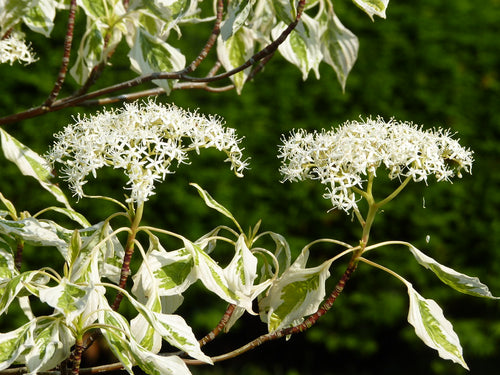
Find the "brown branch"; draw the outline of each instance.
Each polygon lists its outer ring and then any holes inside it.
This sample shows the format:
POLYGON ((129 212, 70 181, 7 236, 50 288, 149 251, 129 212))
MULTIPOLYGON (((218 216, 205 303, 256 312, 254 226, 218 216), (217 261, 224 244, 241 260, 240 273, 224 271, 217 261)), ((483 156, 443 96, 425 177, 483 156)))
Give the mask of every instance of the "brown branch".
POLYGON ((216 327, 208 334, 200 340, 199 341, 200 346, 204 346, 205 345, 209 342, 216 338, 216 337, 224 328, 226 326, 234 311, 236 306, 234 304, 230 304, 226 310, 223 316, 216 327))
POLYGON ((76 342, 73 353, 73 365, 71 373, 73 375, 79 375, 81 360, 84 347, 83 346, 82 339, 80 338, 76 340, 76 342))
POLYGON ((73 37, 76 9, 77 5, 75 0, 71 0, 69 11, 67 30, 65 38, 64 47, 64 51, 61 65, 59 73, 55 84, 49 96, 43 105, 46 107, 50 107, 57 97, 60 91, 65 80, 66 75, 70 59, 71 49, 73 37))
MULTIPOLYGON (((124 369, 123 363, 117 362, 115 363, 107 364, 105 365, 95 366, 88 368, 81 368, 79 372, 80 375, 89 375, 122 370, 124 369)), ((23 366, 24 367, 15 367, 3 370, 0 371, 0 375, 22 375, 28 373, 27 367, 23 366)), ((68 375, 72 372, 62 370, 60 371, 54 370, 52 371, 41 371, 36 373, 39 375, 68 375)))
MULTIPOLYGON (((121 289, 125 289, 128 278, 130 274, 130 265, 132 257, 134 251, 135 231, 133 231, 128 235, 127 243, 125 249, 125 253, 122 265, 119 286, 121 289)), ((120 305, 123 298, 123 293, 118 292, 116 296, 112 306, 111 305, 112 310, 117 311, 120 305)))
MULTIPOLYGON (((145 97, 152 96, 156 96, 166 93, 163 88, 158 87, 153 89, 145 90, 137 92, 99 99, 90 100, 80 103, 79 106, 92 107, 113 104, 119 102, 133 101, 145 97)), ((182 90, 193 89, 204 90, 204 91, 217 93, 229 91, 235 88, 233 84, 220 87, 213 87, 209 86, 205 83, 193 83, 188 82, 184 83, 177 83, 171 90, 182 90)))
POLYGON ((0 38, 0 40, 4 40, 10 37, 10 35, 11 35, 14 28, 12 27, 6 31, 4 35, 0 38))
POLYGON ((15 268, 19 271, 21 270, 23 255, 24 245, 24 241, 20 239, 17 239, 16 242, 17 242, 16 247, 15 264, 15 268))
POLYGON ((201 63, 205 59, 212 48, 217 38, 220 33, 220 26, 222 19, 224 9, 222 0, 218 0, 217 5, 217 9, 216 20, 210 36, 207 41, 205 45, 201 51, 198 55, 184 71, 186 73, 190 73, 196 70, 196 69, 201 63))

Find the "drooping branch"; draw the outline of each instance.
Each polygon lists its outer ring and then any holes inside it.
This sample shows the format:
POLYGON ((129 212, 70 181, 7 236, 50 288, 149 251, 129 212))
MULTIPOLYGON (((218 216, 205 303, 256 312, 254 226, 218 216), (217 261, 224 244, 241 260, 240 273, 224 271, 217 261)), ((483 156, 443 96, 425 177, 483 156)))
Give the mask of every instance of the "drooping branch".
MULTIPOLYGON (((266 342, 279 339, 290 335, 300 333, 312 327, 319 319, 323 315, 328 312, 337 298, 342 292, 347 282, 356 268, 358 263, 359 252, 353 253, 353 255, 344 273, 336 285, 329 297, 325 300, 320 308, 314 314, 310 316, 300 324, 295 326, 281 329, 277 331, 262 335, 238 349, 222 355, 211 357, 213 362, 218 362, 230 359, 238 356, 246 352, 256 348, 266 342)), ((187 359, 184 361, 189 365, 200 365, 205 364, 203 361, 187 359)))
MULTIPOLYGON (((0 119, 0 125, 16 122, 41 115, 48 112, 53 112, 66 108, 80 105, 98 97, 111 94, 122 90, 129 89, 154 80, 164 79, 169 80, 180 80, 186 82, 201 84, 202 83, 210 83, 226 79, 244 70, 260 61, 265 61, 272 56, 278 48, 287 38, 297 25, 300 20, 306 1, 302 0, 298 3, 296 19, 282 32, 278 38, 255 54, 242 65, 231 70, 220 74, 209 74, 204 77, 196 77, 189 75, 203 60, 205 54, 211 47, 210 43, 214 43, 218 32, 217 21, 210 37, 201 53, 189 66, 182 70, 177 72, 157 72, 137 77, 133 79, 106 87, 90 93, 73 95, 63 99, 55 101, 49 107, 45 104, 19 113, 6 116, 0 119)), ((187 85, 183 88, 200 88, 200 86, 191 86, 187 85)), ((222 10, 218 7, 218 17, 222 10)), ((216 89, 210 88, 206 90, 215 91, 216 89)), ((136 93, 136 98, 139 97, 136 93)))

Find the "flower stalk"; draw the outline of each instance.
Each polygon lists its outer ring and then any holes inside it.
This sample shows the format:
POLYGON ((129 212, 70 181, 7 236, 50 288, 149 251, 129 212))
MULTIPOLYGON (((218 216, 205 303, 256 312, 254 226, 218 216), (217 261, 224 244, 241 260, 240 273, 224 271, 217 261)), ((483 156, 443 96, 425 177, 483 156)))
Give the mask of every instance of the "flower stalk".
MULTIPOLYGON (((136 237, 141 220, 143 215, 144 203, 139 203, 135 212, 131 212, 131 225, 126 244, 125 249, 125 253, 121 269, 120 279, 118 287, 122 289, 125 289, 128 278, 130 274, 130 265, 133 253, 134 253, 134 246, 136 237)), ((123 293, 118 292, 113 303, 111 307, 114 311, 117 311, 123 298, 123 293)))

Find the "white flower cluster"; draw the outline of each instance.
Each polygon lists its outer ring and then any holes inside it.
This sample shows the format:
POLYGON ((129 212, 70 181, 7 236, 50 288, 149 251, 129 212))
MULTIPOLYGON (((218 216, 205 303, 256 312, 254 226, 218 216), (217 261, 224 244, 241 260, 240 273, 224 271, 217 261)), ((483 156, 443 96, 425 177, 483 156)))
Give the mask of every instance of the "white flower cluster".
POLYGON ((31 64, 37 60, 34 56, 29 45, 26 45, 24 41, 17 34, 13 34, 7 38, 0 41, 0 63, 6 63, 8 62, 11 66, 16 60, 27 64, 31 64))
POLYGON ((189 150, 198 152, 203 148, 215 148, 226 153, 232 168, 239 177, 248 164, 242 158, 242 153, 235 129, 224 127, 221 118, 211 116, 207 117, 199 114, 186 111, 173 105, 163 105, 151 101, 140 104, 136 102, 127 104, 122 109, 106 111, 89 117, 77 118, 76 123, 68 126, 61 132, 55 135, 56 141, 47 155, 48 160, 53 164, 57 162, 63 163, 62 173, 76 195, 80 197, 84 195, 82 187, 86 182, 86 176, 91 173, 96 177, 96 170, 105 166, 123 169, 129 179, 128 183, 131 194, 128 201, 142 203, 154 194, 154 183, 164 179, 167 174, 173 173, 171 165, 176 160, 177 165, 187 162, 189 150))
POLYGON ((327 192, 324 197, 331 200, 334 207, 347 211, 357 207, 354 187, 362 189, 369 173, 375 177, 378 167, 383 166, 388 170, 389 179, 403 179, 409 177, 416 181, 427 181, 428 175, 434 175, 438 181, 449 180, 456 174, 460 177, 460 169, 470 173, 473 159, 471 150, 463 148, 456 140, 451 138, 449 131, 438 129, 426 130, 407 122, 399 122, 392 119, 387 123, 380 117, 375 120, 369 118, 361 122, 353 121, 347 122, 334 130, 309 133, 303 130, 294 131, 288 138, 284 138, 278 156, 283 161, 280 170, 285 180, 294 181, 307 179, 318 180, 327 186, 327 192))

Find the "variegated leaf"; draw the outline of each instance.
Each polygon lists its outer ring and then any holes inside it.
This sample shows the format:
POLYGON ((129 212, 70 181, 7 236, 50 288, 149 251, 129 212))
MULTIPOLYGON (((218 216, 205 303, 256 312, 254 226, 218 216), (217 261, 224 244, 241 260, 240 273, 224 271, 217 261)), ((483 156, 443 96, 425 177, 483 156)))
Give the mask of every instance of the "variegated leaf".
POLYGON ((100 22, 110 25, 114 23, 118 18, 122 17, 125 13, 125 9, 121 0, 77 0, 77 4, 83 9, 86 15, 90 18, 94 20, 100 20, 100 22))
POLYGON ((272 0, 272 4, 274 8, 276 15, 281 22, 288 24, 294 22, 297 13, 295 3, 297 3, 293 0, 272 0))
POLYGON ((0 30, 2 35, 17 24, 28 11, 32 3, 32 0, 5 0, 0 3, 0 30))
POLYGON ((57 248, 65 258, 67 255, 67 243, 71 236, 72 232, 65 229, 50 221, 41 221, 31 217, 24 219, 15 221, 9 220, 0 220, 0 233, 19 238, 32 245, 39 246, 53 246, 57 248))
POLYGON ((237 221, 229 210, 219 203, 205 190, 201 188, 198 184, 194 183, 190 183, 191 186, 195 187, 200 195, 204 200, 207 206, 216 210, 232 220, 235 225, 241 230, 239 223, 237 221))
MULTIPOLYGON (((226 70, 229 71, 242 65, 253 55, 255 41, 252 30, 242 26, 225 41, 222 36, 219 36, 217 43, 217 54, 219 59, 226 70)), ((232 80, 239 95, 240 94, 248 76, 250 69, 250 67, 231 76, 231 80, 232 80)))
POLYGON ((56 13, 57 1, 55 0, 38 0, 35 6, 31 6, 29 10, 23 18, 24 23, 32 30, 36 32, 40 33, 49 38, 54 25, 54 21, 56 13))
POLYGON ((183 360, 179 357, 175 355, 169 356, 165 356, 154 354, 137 344, 136 340, 130 340, 130 351, 134 358, 136 363, 146 374, 153 375, 191 375, 191 373, 183 360))
POLYGON ((376 15, 382 18, 386 19, 386 14, 385 14, 387 6, 388 6, 389 0, 353 0, 354 3, 367 14, 373 21, 373 15, 376 15))
POLYGON ((17 165, 19 169, 24 175, 33 177, 39 182, 41 186, 52 194, 57 200, 65 205, 69 210, 71 208, 67 199, 63 192, 56 184, 52 182, 53 177, 52 172, 46 160, 13 137, 11 136, 0 127, 1 146, 5 157, 17 165))
MULTIPOLYGON (((136 32, 135 40, 129 54, 132 69, 138 73, 143 75, 158 72, 175 72, 184 68, 186 62, 185 57, 180 51, 158 38, 139 28, 136 32)), ((164 89, 169 94, 176 80, 154 80, 153 82, 164 89)))
POLYGON ((89 77, 93 68, 103 61, 104 55, 105 38, 103 34, 102 25, 99 25, 97 21, 93 21, 88 17, 87 22, 86 30, 81 40, 77 55, 77 58, 73 66, 70 71, 71 74, 78 84, 84 84, 89 77))
POLYGON ((62 313, 70 324, 84 311, 94 286, 92 285, 80 285, 72 283, 64 277, 57 286, 49 288, 41 288, 39 291, 39 297, 42 302, 46 303, 62 313))
POLYGON ((108 224, 102 222, 90 227, 86 228, 79 231, 82 243, 79 254, 72 266, 71 281, 77 283, 89 282, 98 283, 101 278, 107 278, 118 284, 121 272, 121 267, 125 251, 118 238, 114 235, 109 237, 113 230, 108 224), (101 241, 108 236, 106 241, 101 241))
POLYGON ((24 289, 28 289, 31 293, 37 293, 38 289, 48 283, 49 279, 38 271, 27 271, 13 277, 0 288, 0 315, 7 311, 12 302, 24 289))
POLYGON ((321 41, 323 56, 324 61, 332 67, 336 73, 339 82, 343 90, 345 90, 346 81, 349 73, 354 65, 358 55, 359 43, 358 39, 351 31, 344 27, 336 15, 331 11, 323 15, 320 20, 322 32, 321 41))
POLYGON ((221 35, 223 40, 225 41, 238 31, 246 22, 253 7, 255 3, 255 0, 237 0, 229 3, 227 12, 228 14, 221 27, 221 35))
POLYGON ((111 309, 104 296, 102 296, 101 299, 100 309, 98 313, 98 319, 99 323, 103 324, 105 328, 101 330, 111 350, 116 357, 122 364, 124 368, 130 375, 134 375, 132 368, 135 364, 134 357, 131 350, 129 342, 132 338, 129 325, 126 319, 120 314, 112 310, 111 309))
POLYGON ((300 323, 305 316, 312 314, 317 311, 318 308, 325 296, 325 281, 330 276, 329 269, 332 262, 330 259, 319 266, 311 268, 305 268, 308 256, 308 250, 306 249, 301 253, 297 259, 280 277, 271 287, 266 297, 260 301, 260 308, 262 313, 262 317, 267 321, 269 332, 300 323))
POLYGON ((0 238, 0 284, 12 278, 16 272, 14 263, 14 259, 10 244, 1 237, 0 238))
POLYGON ((489 290, 489 288, 476 277, 472 277, 458 272, 437 262, 437 261, 423 253, 411 244, 409 244, 410 251, 421 265, 435 273, 440 280, 454 289, 462 293, 480 297, 495 299, 499 299, 499 297, 494 297, 489 290))
POLYGON ((425 298, 415 291, 410 283, 406 282, 410 299, 410 304, 408 318, 408 322, 413 326, 418 337, 428 346, 438 351, 440 358, 451 360, 467 369, 469 369, 463 357, 462 350, 457 334, 454 331, 451 323, 445 318, 441 309, 434 300, 425 298))
POLYGON ((0 333, 0 370, 4 370, 14 363, 21 354, 34 346, 33 333, 37 322, 33 320, 16 329, 16 330, 4 333, 0 333))
POLYGON ((239 304, 240 302, 237 295, 229 286, 225 277, 223 269, 202 249, 199 244, 195 244, 185 240, 185 248, 192 254, 197 273, 197 277, 201 280, 206 288, 216 294, 221 298, 226 301, 233 304, 239 304))
MULTIPOLYGON (((319 80, 319 65, 323 59, 323 55, 321 51, 319 22, 304 13, 301 18, 302 20, 291 33, 284 43, 281 44, 278 49, 285 59, 295 65, 301 70, 303 79, 306 80, 311 69, 319 80)), ((279 23, 272 31, 273 38, 277 38, 286 27, 285 23, 279 23)))
POLYGON ((48 317, 36 320, 36 327, 33 333, 34 345, 31 349, 25 356, 25 362, 29 373, 35 373, 50 370, 64 360, 69 357, 73 345, 75 340, 69 329, 64 323, 64 317, 54 318, 56 317, 48 317))

